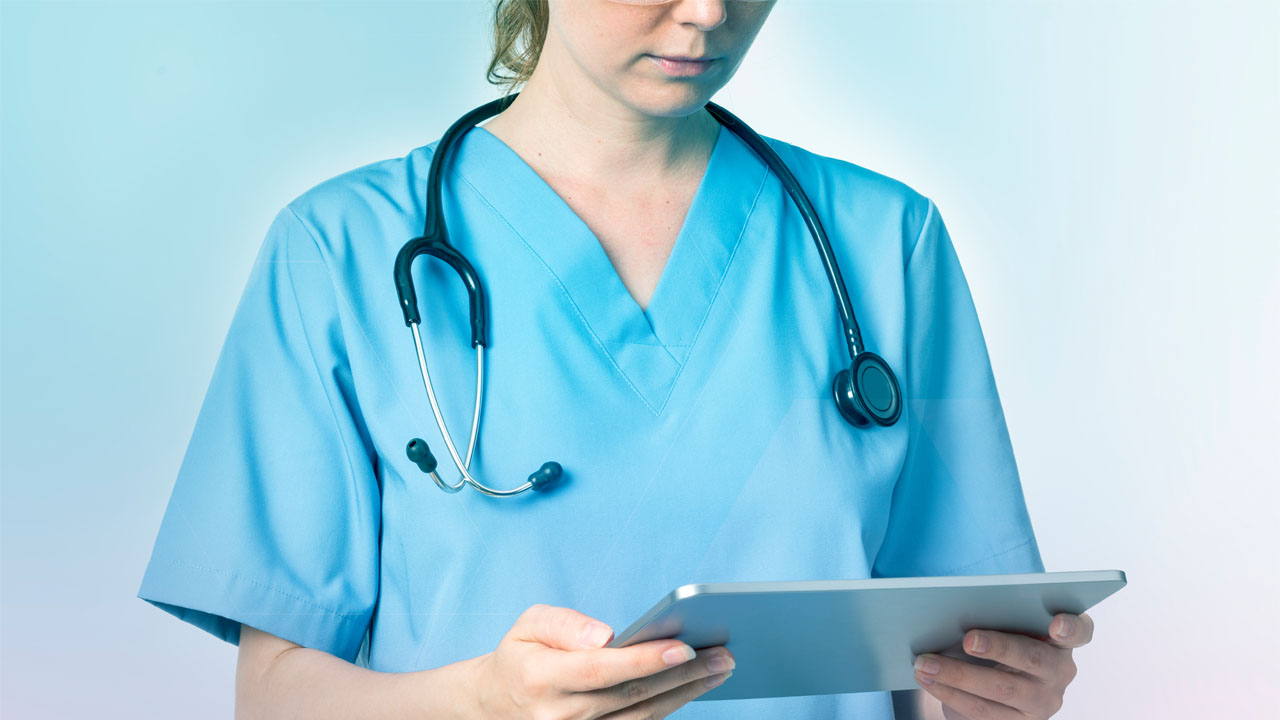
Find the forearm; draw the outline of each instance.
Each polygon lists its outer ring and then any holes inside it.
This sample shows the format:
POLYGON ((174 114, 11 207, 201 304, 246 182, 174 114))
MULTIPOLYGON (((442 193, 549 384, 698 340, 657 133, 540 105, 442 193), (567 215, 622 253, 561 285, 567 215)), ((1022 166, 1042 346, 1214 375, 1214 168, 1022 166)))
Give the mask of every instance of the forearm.
POLYGON ((474 677, 482 656, 427 670, 403 673, 378 672, 358 666, 319 650, 297 647, 280 654, 256 677, 237 666, 235 713, 236 720, 303 718, 318 720, 359 717, 371 720, 460 720, 474 716, 474 677))

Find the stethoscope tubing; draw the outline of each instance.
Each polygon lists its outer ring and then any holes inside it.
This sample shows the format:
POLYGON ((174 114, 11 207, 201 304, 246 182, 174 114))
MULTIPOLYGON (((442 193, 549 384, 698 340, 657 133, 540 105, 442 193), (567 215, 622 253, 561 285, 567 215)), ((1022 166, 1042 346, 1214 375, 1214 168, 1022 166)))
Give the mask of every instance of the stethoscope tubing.
POLYGON ((841 272, 824 228, 809 199, 790 170, 769 144, 732 113, 709 100, 704 107, 727 128, 740 137, 766 164, 779 178, 784 188, 799 209, 818 250, 836 301, 837 309, 843 328, 851 359, 858 355, 863 346, 860 332, 841 272))
POLYGON ((428 473, 439 488, 449 493, 456 493, 468 484, 486 495, 497 497, 503 497, 519 494, 533 487, 532 481, 526 481, 523 485, 507 490, 497 490, 486 486, 474 478, 468 471, 476 442, 481 409, 483 405, 484 369, 484 346, 476 347, 477 359, 477 386, 473 417, 465 462, 461 459, 444 421, 434 393, 417 324, 411 327, 413 334, 421 372, 434 415, 451 456, 462 475, 461 479, 454 485, 446 483, 434 468, 428 473))

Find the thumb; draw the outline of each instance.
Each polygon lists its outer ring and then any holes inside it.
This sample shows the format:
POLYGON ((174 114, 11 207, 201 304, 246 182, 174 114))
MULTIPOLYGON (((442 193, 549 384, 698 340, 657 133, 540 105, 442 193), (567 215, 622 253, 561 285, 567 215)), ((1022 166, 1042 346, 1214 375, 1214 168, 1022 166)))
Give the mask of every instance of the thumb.
POLYGON ((547 646, 564 650, 592 649, 602 647, 612 639, 613 631, 608 625, 570 608, 536 604, 523 612, 511 630, 516 639, 540 643, 547 646))

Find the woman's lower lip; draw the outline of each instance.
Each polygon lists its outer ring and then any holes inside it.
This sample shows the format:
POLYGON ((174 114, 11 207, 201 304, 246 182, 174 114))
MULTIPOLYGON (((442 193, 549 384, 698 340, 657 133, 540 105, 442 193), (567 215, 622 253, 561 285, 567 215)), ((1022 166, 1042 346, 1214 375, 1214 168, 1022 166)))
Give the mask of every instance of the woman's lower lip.
POLYGON ((653 61, 667 74, 674 77, 685 77, 698 75, 710 68, 715 59, 700 61, 673 60, 657 56, 646 56, 653 61))

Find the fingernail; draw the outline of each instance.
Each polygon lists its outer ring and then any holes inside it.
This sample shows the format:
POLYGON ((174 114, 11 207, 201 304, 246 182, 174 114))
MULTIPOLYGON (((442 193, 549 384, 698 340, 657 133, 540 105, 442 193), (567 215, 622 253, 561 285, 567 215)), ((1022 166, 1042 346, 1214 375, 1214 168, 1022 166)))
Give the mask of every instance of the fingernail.
POLYGON ((940 669, 940 662, 935 658, 925 655, 916 656, 914 666, 917 671, 931 675, 937 674, 940 669))
POLYGON ((985 652, 989 646, 988 638, 983 634, 979 633, 974 635, 972 646, 972 651, 978 653, 985 652))
POLYGON ((716 687, 720 685, 732 675, 732 671, 727 673, 706 677, 706 686, 708 689, 716 687))
POLYGON ((1058 629, 1055 634, 1060 638, 1068 636, 1070 634, 1072 627, 1072 623, 1070 619, 1064 617, 1058 619, 1058 629))
POLYGON ((695 652, 689 645, 682 645, 670 648, 662 654, 663 661, 669 666, 674 666, 692 659, 695 657, 695 652))
POLYGON ((611 632, 611 628, 601 623, 592 620, 583 630, 581 637, 581 641, 589 647, 597 648, 605 644, 611 632))
POLYGON ((713 672, 722 672, 732 670, 735 666, 735 662, 727 653, 717 652, 712 655, 708 662, 708 668, 713 672))

